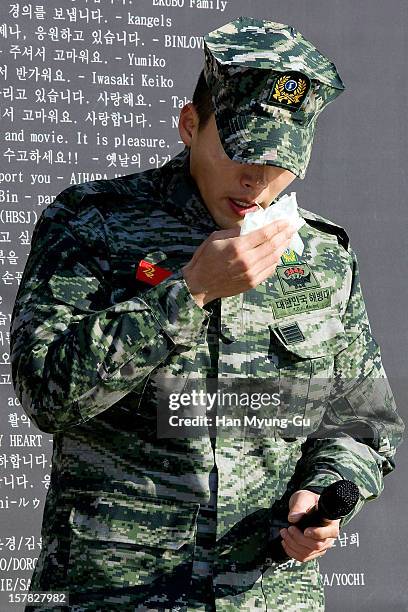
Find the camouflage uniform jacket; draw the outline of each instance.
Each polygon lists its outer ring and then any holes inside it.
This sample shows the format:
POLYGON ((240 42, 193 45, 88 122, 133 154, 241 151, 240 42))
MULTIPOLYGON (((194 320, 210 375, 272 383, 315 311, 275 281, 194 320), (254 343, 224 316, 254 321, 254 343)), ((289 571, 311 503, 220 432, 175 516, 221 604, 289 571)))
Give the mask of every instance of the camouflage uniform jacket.
POLYGON ((281 264, 273 276, 244 294, 214 301, 201 308, 194 301, 180 271, 201 242, 217 228, 189 172, 189 151, 187 147, 164 166, 106 181, 91 181, 66 188, 43 212, 33 232, 31 249, 12 312, 11 355, 13 383, 23 408, 40 430, 53 434, 52 476, 46 499, 42 529, 43 547, 31 582, 31 590, 69 590, 72 610, 196 609, 221 610, 322 610, 325 599, 317 561, 273 563, 263 547, 267 532, 274 535, 287 518, 289 494, 302 487, 317 491, 340 478, 352 479, 360 488, 361 498, 356 507, 340 524, 345 525, 367 501, 377 498, 383 489, 383 476, 394 469, 394 453, 404 430, 385 377, 379 347, 372 335, 360 287, 357 261, 344 229, 301 208, 306 224, 299 231, 306 247, 299 264, 281 264), (282 412, 287 415, 300 413, 323 433, 318 437, 274 435, 251 437, 242 432, 238 437, 159 438, 155 435, 157 398, 160 376, 183 384, 191 375, 229 379, 254 377, 274 383, 283 393, 282 412), (157 263, 173 273, 154 287, 135 278, 135 270, 141 259, 157 263), (384 379, 380 390, 372 382, 384 379), (319 379, 327 381, 317 393, 319 379))

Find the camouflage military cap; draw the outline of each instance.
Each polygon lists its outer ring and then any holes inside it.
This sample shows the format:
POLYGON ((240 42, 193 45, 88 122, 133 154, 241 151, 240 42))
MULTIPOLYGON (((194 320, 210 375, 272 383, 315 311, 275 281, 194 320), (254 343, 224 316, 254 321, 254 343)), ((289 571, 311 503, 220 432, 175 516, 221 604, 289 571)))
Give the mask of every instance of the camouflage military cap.
POLYGON ((250 17, 240 17, 204 35, 204 75, 212 96, 217 127, 221 142, 227 155, 233 160, 248 163, 275 165, 288 169, 301 179, 305 177, 306 169, 309 162, 317 117, 326 105, 337 97, 345 88, 334 64, 322 54, 292 26, 250 17))

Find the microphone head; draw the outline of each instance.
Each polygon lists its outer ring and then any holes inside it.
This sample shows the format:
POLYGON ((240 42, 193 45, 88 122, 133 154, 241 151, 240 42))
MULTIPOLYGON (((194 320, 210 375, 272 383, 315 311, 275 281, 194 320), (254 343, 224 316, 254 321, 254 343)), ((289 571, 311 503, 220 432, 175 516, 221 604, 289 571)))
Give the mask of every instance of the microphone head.
POLYGON ((351 512, 355 506, 359 498, 359 489, 352 481, 346 480, 340 480, 330 485, 323 490, 318 503, 318 508, 323 516, 331 520, 339 519, 351 512))

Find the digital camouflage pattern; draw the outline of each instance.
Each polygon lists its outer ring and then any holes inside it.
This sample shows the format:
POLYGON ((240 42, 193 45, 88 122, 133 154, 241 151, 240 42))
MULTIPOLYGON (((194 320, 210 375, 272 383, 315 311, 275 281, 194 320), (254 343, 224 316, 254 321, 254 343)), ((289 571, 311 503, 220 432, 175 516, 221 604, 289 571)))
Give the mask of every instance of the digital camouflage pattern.
POLYGON ((204 50, 205 54, 204 75, 212 94, 215 117, 220 138, 226 153, 232 160, 252 163, 274 165, 288 169, 301 179, 304 179, 310 157, 317 118, 326 105, 343 92, 345 87, 333 62, 319 52, 317 48, 292 26, 271 21, 248 17, 239 17, 204 36, 204 50))
POLYGON ((299 209, 307 223, 299 230, 306 249, 295 265, 286 263, 297 257, 288 252, 273 275, 255 288, 237 296, 215 300, 202 309, 195 303, 180 272, 195 250, 216 227, 189 172, 189 150, 187 146, 164 166, 110 180, 92 181, 66 188, 42 213, 33 233, 31 248, 12 313, 11 330, 11 363, 14 388, 25 412, 41 430, 54 435, 51 481, 46 500, 42 529, 43 546, 31 581, 31 591, 70 591, 70 611, 197 610, 323 611, 324 593, 317 561, 276 563, 269 558, 266 543, 287 521, 289 495, 302 487, 317 491, 340 478, 352 479, 358 486, 362 495, 356 507, 340 524, 345 525, 365 503, 378 497, 383 489, 383 476, 395 469, 394 456, 404 430, 382 367, 379 347, 372 335, 361 291, 357 261, 344 229, 318 215, 299 209), (286 438, 276 429, 272 435, 250 437, 244 428, 240 436, 156 437, 156 408, 162 379, 171 380, 174 391, 181 391, 189 380, 225 380, 259 378, 283 391, 282 411, 299 411, 311 420, 311 430, 321 434, 286 438), (154 287, 135 278, 135 271, 142 258, 173 273, 154 287), (373 433, 364 442, 357 429, 360 419, 373 433), (373 382, 385 381, 379 391, 373 382))

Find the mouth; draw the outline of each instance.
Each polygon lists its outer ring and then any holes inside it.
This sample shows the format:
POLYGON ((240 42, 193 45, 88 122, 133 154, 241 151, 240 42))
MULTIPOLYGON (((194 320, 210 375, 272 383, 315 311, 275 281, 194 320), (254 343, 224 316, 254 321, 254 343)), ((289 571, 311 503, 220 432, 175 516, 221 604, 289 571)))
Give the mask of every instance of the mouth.
POLYGON ((256 211, 260 207, 255 203, 249 203, 238 200, 235 200, 231 198, 228 198, 228 202, 232 210, 237 214, 242 217, 246 215, 247 213, 256 211))

